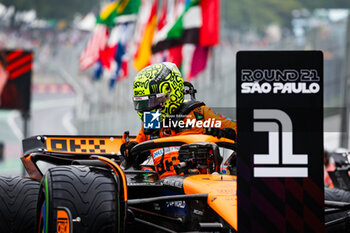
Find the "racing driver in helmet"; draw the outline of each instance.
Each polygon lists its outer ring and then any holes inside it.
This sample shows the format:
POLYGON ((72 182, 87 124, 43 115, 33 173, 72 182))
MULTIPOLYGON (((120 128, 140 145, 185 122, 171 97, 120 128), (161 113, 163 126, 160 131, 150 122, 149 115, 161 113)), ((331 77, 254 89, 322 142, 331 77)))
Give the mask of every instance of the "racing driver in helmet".
MULTIPOLYGON (((125 158, 125 167, 129 167, 134 163, 136 158, 131 158, 127 152, 138 143, 152 139, 164 137, 191 134, 208 134, 213 136, 229 138, 234 140, 236 136, 236 122, 229 120, 222 116, 217 114, 202 102, 194 100, 184 101, 184 82, 181 73, 174 63, 164 62, 163 63, 153 64, 141 70, 136 76, 133 86, 133 100, 135 109, 143 122, 145 121, 145 114, 152 112, 155 117, 160 117, 160 127, 157 129, 146 129, 144 123, 138 134, 134 141, 126 142, 121 146, 121 152, 125 158), (185 122, 188 120, 193 121, 203 121, 215 119, 216 122, 221 122, 219 127, 210 127, 206 128, 202 127, 179 127, 164 127, 163 122, 177 121, 181 120, 185 122)), ((155 168, 161 179, 170 175, 177 175, 173 166, 168 167, 169 161, 176 165, 177 148, 168 148, 167 150, 151 151, 155 168)))

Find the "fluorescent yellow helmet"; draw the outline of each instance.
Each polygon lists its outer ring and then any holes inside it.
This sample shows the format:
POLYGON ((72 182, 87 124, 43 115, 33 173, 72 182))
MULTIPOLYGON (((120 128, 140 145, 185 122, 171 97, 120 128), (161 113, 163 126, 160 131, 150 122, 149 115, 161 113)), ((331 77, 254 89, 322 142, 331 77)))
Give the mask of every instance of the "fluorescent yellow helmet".
POLYGON ((133 98, 135 110, 138 112, 139 117, 143 120, 143 112, 148 111, 160 110, 162 119, 172 114, 174 114, 184 100, 184 82, 181 73, 174 63, 167 62, 155 64, 146 67, 139 72, 136 77, 133 86, 133 98))

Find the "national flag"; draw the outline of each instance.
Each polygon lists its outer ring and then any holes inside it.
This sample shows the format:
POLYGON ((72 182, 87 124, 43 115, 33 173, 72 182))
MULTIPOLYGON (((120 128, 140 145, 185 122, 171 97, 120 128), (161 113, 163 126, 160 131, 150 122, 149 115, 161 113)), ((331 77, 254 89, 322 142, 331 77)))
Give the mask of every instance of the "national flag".
POLYGON ((120 71, 118 76, 118 80, 120 80, 128 77, 128 68, 129 60, 124 58, 126 56, 124 56, 122 60, 120 71))
POLYGON ((180 68, 182 65, 182 51, 183 47, 182 45, 174 47, 170 48, 169 48, 168 52, 168 56, 167 61, 176 64, 176 66, 180 68))
POLYGON ((98 61, 100 55, 100 51, 104 51, 107 46, 108 38, 108 29, 106 25, 101 24, 97 24, 94 30, 93 34, 83 52, 81 56, 80 57, 80 66, 82 70, 85 70, 92 66, 92 65, 98 61))
POLYGON ((109 27, 113 27, 115 23, 114 24, 114 20, 117 16, 117 8, 119 7, 120 3, 120 1, 115 1, 106 5, 101 11, 96 23, 99 24, 103 24, 108 26, 109 27))
MULTIPOLYGON (((123 56, 123 57, 120 64, 118 64, 115 66, 115 70, 114 74, 110 74, 109 85, 110 89, 112 89, 115 87, 116 83, 122 79, 124 79, 128 77, 128 59, 123 56)), ((115 62, 114 64, 116 64, 115 62)), ((111 73, 110 71, 109 73, 111 73)))
POLYGON ((135 55, 134 64, 135 69, 139 71, 148 65, 149 65, 151 56, 152 54, 152 50, 151 50, 153 38, 157 25, 157 14, 158 0, 154 0, 152 7, 152 9, 143 33, 143 40, 141 41, 139 45, 138 50, 135 55))
POLYGON ((99 60, 104 68, 110 69, 111 68, 111 64, 115 57, 116 52, 118 47, 117 45, 107 47, 105 50, 101 50, 99 53, 99 60))
POLYGON ((197 44, 193 53, 192 60, 188 77, 188 82, 194 78, 206 68, 207 63, 211 46, 217 45, 219 42, 219 29, 220 19, 219 15, 220 15, 219 11, 220 7, 219 4, 219 0, 201 0, 200 4, 201 8, 202 26, 200 29, 199 40, 199 44, 197 44))
MULTIPOLYGON (((186 4, 184 2, 176 1, 162 1, 162 8, 158 24, 157 31, 169 31, 174 24, 177 19, 183 12, 185 8, 186 4)), ((166 61, 171 62, 175 64, 181 69, 182 65, 182 53, 183 45, 179 45, 156 53, 152 55, 152 63, 157 63, 166 61)))
POLYGON ((127 78, 128 74, 128 69, 129 57, 131 56, 130 49, 130 43, 128 43, 132 40, 134 33, 135 27, 135 23, 126 23, 128 24, 124 24, 124 28, 123 32, 121 32, 122 35, 119 43, 120 43, 119 49, 117 51, 116 55, 116 59, 115 59, 118 65, 119 69, 116 74, 117 76, 117 80, 121 79, 122 78, 127 78))
MULTIPOLYGON (((123 15, 137 14, 140 8, 141 0, 119 0, 110 3, 102 10, 97 20, 97 24, 94 31, 92 36, 84 50, 80 58, 80 66, 82 70, 86 70, 99 60, 100 55, 110 54, 111 50, 116 49, 112 46, 116 46, 116 44, 108 45, 108 27, 112 27, 115 25, 115 21, 116 17, 123 15)), ((110 67, 110 63, 111 59, 110 56, 106 58, 102 58, 102 64, 110 67)))
POLYGON ((96 64, 96 68, 94 72, 94 78, 95 80, 99 80, 103 74, 103 67, 100 61, 99 60, 96 64))
POLYGON ((201 10, 199 0, 195 0, 190 2, 183 12, 171 27, 164 27, 156 36, 153 42, 152 51, 154 53, 165 50, 169 48, 181 45, 186 43, 199 44, 199 32, 202 25, 202 21, 201 10))
POLYGON ((187 2, 185 10, 171 27, 164 27, 156 36, 153 43, 152 50, 155 53, 178 45, 187 43, 200 44, 203 46, 213 46, 219 44, 220 12, 219 13, 220 7, 219 0, 192 0, 194 1, 187 2))
POLYGON ((121 2, 117 10, 118 15, 126 15, 137 14, 139 11, 141 4, 141 0, 121 0, 121 2))
MULTIPOLYGON (((161 6, 161 11, 159 15, 159 19, 157 25, 157 31, 155 34, 163 28, 167 23, 169 19, 169 14, 167 14, 167 10, 168 2, 166 1, 161 1, 162 5, 161 6)), ((150 60, 150 63, 158 63, 167 61, 168 51, 162 51, 155 54, 152 54, 152 56, 150 60)))
POLYGON ((115 63, 116 53, 118 49, 118 44, 120 40, 121 36, 121 34, 124 32, 120 29, 122 29, 123 25, 119 25, 114 27, 110 30, 108 41, 108 44, 104 50, 100 51, 99 55, 99 60, 104 68, 110 70, 112 73, 115 70, 111 71, 111 66, 114 61, 115 63))
POLYGON ((109 47, 104 51, 100 55, 100 60, 104 65, 104 69, 103 76, 109 79, 110 88, 113 88, 115 84, 118 80, 127 76, 127 64, 128 60, 125 56, 127 53, 128 42, 130 41, 133 35, 134 27, 134 23, 122 23, 113 28, 110 34, 109 41, 109 47))
POLYGON ((115 55, 115 59, 117 66, 115 73, 115 79, 118 81, 120 77, 120 73, 122 66, 123 58, 126 52, 125 46, 126 45, 120 42, 121 43, 118 43, 118 48, 115 55))
POLYGON ((104 24, 108 26, 109 27, 114 27, 115 25, 115 21, 118 16, 125 15, 137 14, 139 10, 141 2, 141 0, 119 0, 110 3, 104 7, 99 16, 97 19, 97 23, 100 24, 104 24))
POLYGON ((209 47, 207 46, 197 45, 193 53, 193 55, 190 70, 187 80, 189 81, 191 80, 206 68, 208 58, 209 54, 209 47))
POLYGON ((201 0, 200 4, 202 11, 202 26, 200 30, 200 44, 203 46, 211 46, 216 45, 219 43, 219 39, 220 17, 220 7, 219 0, 201 0))
POLYGON ((167 1, 162 1, 162 7, 160 15, 157 26, 157 30, 159 31, 166 25, 167 21, 167 1))
POLYGON ((142 6, 140 9, 137 19, 134 36, 133 37, 133 43, 135 48, 132 48, 135 50, 136 48, 141 42, 143 38, 144 30, 147 24, 150 14, 152 7, 152 2, 148 0, 143 0, 142 2, 142 6))

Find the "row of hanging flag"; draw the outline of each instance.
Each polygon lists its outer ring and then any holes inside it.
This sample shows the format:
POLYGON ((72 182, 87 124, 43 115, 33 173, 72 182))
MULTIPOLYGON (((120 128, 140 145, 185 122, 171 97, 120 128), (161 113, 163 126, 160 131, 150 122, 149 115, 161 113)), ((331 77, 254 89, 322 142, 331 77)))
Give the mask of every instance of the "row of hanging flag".
POLYGON ((174 62, 180 69, 187 61, 189 70, 185 77, 190 81, 206 68, 211 48, 219 43, 219 28, 220 12, 219 0, 118 0, 109 3, 101 12, 98 18, 92 35, 80 57, 80 68, 84 71, 91 67, 95 67, 94 75, 96 79, 107 77, 110 81, 110 87, 113 87, 118 80, 128 77, 129 62, 133 61, 134 68, 138 71, 153 63, 165 61, 174 62))

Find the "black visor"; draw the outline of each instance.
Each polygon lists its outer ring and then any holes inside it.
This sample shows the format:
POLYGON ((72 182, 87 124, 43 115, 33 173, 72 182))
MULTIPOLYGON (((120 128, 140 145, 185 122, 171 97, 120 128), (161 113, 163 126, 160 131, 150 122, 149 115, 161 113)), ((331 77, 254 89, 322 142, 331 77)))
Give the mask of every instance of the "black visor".
POLYGON ((153 110, 161 106, 169 97, 169 95, 165 93, 160 93, 156 94, 153 94, 145 96, 133 97, 134 106, 136 111, 141 112, 153 110))

